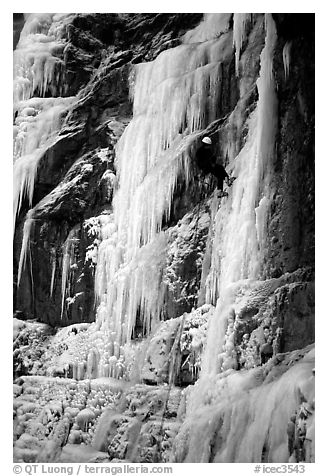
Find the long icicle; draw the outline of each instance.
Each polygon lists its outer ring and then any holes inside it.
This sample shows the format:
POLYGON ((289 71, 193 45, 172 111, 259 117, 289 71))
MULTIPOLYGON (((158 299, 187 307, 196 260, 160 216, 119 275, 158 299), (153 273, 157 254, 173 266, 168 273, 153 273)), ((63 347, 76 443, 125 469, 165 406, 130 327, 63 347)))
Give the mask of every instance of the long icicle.
MULTIPOLYGON (((27 255, 30 254, 30 239, 32 230, 34 225, 33 210, 30 210, 27 214, 24 224, 23 232, 23 236, 21 249, 18 270, 18 275, 17 286, 19 286, 21 280, 22 274, 26 264, 27 255)), ((32 262, 29 263, 32 265, 32 262)), ((31 275, 32 277, 32 270, 31 275)))

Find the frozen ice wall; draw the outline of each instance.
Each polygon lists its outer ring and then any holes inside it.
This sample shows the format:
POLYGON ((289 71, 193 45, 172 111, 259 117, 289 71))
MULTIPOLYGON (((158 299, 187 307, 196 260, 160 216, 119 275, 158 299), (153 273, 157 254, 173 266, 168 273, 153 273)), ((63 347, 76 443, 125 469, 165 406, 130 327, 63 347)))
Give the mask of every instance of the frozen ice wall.
MULTIPOLYGON (((281 429, 299 402, 297 398, 298 370, 293 371, 287 384, 287 376, 278 383, 249 392, 244 390, 261 385, 261 367, 250 371, 235 371, 234 330, 235 306, 237 301, 255 281, 261 279, 267 217, 273 193, 270 187, 274 154, 277 119, 277 103, 272 65, 276 36, 275 24, 270 14, 265 14, 266 37, 260 60, 260 73, 257 83, 259 97, 256 108, 248 118, 248 135, 244 146, 236 158, 231 160, 229 166, 236 179, 227 198, 222 199, 214 220, 214 233, 210 268, 206 282, 206 301, 217 306, 209 324, 208 335, 200 377, 188 400, 186 426, 190 432, 187 454, 182 457, 186 461, 210 461, 208 440, 217 430, 221 436, 215 440, 223 442, 212 461, 218 462, 235 462, 261 461, 261 452, 266 443, 268 448, 270 461, 287 461, 285 439, 287 434, 281 429), (206 432, 205 443, 196 448, 200 433, 206 432), (287 403, 279 407, 278 403, 282 397, 287 403), (215 401, 215 409, 207 407, 215 401), (200 408, 199 416, 194 414, 200 408)), ((243 32, 233 35, 237 49, 242 44, 243 32)), ((248 20, 244 18, 238 18, 240 24, 248 20)), ((183 431, 177 441, 183 440, 183 431)))
POLYGON ((233 52, 231 35, 219 35, 228 28, 229 15, 212 14, 206 16, 194 35, 186 36, 184 44, 161 53, 153 62, 137 64, 131 75, 131 95, 133 99, 133 118, 117 145, 117 164, 119 187, 114 198, 114 209, 111 229, 101 244, 98 257, 96 286, 101 305, 98 312, 98 320, 113 329, 123 341, 130 338, 137 314, 141 316, 145 330, 150 328, 150 319, 156 321, 160 316, 164 290, 161 281, 161 274, 165 261, 166 233, 161 233, 163 218, 169 216, 172 200, 178 181, 184 182, 187 187, 190 181, 190 153, 196 138, 207 125, 219 116, 222 73, 221 63, 233 52))
POLYGON ((27 196, 30 206, 32 203, 34 190, 34 186, 39 162, 46 150, 55 140, 62 121, 63 116, 72 102, 72 98, 33 98, 23 101, 21 101, 15 105, 17 113, 14 125, 14 220, 20 210, 23 198, 27 196))
POLYGON ((30 14, 26 21, 14 54, 14 127, 13 131, 14 149, 14 220, 19 212, 23 198, 27 196, 30 206, 32 203, 35 179, 39 162, 46 149, 54 141, 64 114, 74 98, 60 97, 64 92, 64 66, 62 55, 66 42, 61 36, 69 15, 41 14, 30 14))
POLYGON ((62 94, 64 89, 64 83, 61 78, 64 73, 63 68, 64 64, 61 58, 62 53, 66 44, 65 40, 61 38, 66 22, 70 15, 68 14, 61 14, 39 13, 37 14, 29 14, 23 27, 17 47, 14 53, 14 102, 18 102, 22 100, 26 100, 34 96, 44 97, 47 92, 51 93, 51 96, 58 96, 62 94))

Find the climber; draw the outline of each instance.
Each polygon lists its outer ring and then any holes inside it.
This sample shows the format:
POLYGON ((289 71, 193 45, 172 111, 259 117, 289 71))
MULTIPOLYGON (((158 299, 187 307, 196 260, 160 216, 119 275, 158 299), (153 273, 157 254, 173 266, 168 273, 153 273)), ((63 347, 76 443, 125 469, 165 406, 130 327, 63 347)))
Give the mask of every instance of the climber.
POLYGON ((196 153, 196 161, 198 166, 206 175, 211 174, 215 176, 217 180, 217 187, 221 193, 220 192, 221 197, 228 195, 227 192, 223 192, 223 184, 226 180, 227 185, 231 186, 236 177, 230 178, 226 171, 222 165, 216 163, 216 158, 212 150, 212 141, 210 137, 206 136, 202 140, 202 144, 199 148, 196 153))

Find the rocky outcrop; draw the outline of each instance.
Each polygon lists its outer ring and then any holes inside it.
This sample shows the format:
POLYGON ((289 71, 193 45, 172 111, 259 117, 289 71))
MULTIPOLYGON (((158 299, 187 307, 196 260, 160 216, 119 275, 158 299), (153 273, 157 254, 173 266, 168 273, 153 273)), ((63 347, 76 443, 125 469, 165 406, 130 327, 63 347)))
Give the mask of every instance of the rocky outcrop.
POLYGON ((274 168, 273 182, 276 192, 270 215, 268 230, 266 264, 266 272, 272 276, 287 272, 291 272, 302 266, 313 266, 314 260, 314 69, 313 56, 314 52, 313 31, 313 15, 297 15, 292 18, 288 16, 279 18, 277 26, 282 35, 278 37, 278 43, 274 58, 275 76, 277 83, 277 90, 279 109, 279 125, 277 139, 277 153, 274 168), (286 71, 283 65, 283 52, 288 48, 290 57, 286 71), (306 28, 301 27, 307 24, 306 28), (298 54, 302 50, 302 55, 298 54))
POLYGON ((31 231, 32 255, 27 257, 26 267, 28 271, 23 274, 17 297, 17 307, 28 318, 35 317, 54 326, 60 323, 89 322, 94 320, 94 263, 87 258, 88 248, 92 246, 94 239, 88 232, 87 225, 83 221, 94 214, 94 210, 100 210, 111 202, 115 177, 112 171, 112 164, 113 158, 108 148, 87 153, 75 162, 69 170, 60 184, 56 187, 33 208, 33 227, 31 231), (72 261, 69 266, 70 296, 63 296, 62 276, 65 265, 65 244, 70 242, 69 234, 73 229, 74 235, 74 241, 71 247, 72 261), (71 298, 70 305, 65 307, 65 312, 59 315, 61 307, 60 302, 67 297, 71 298))

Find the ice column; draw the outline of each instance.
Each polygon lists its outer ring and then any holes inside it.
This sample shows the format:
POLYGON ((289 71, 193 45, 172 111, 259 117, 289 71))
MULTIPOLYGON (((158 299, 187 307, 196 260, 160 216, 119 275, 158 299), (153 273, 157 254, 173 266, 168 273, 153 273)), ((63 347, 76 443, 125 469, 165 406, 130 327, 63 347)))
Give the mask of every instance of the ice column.
POLYGON ((62 294, 61 319, 63 316, 65 305, 65 301, 66 295, 70 293, 69 279, 70 277, 71 269, 74 269, 76 263, 75 252, 75 245, 79 240, 79 227, 77 226, 72 229, 69 233, 67 238, 63 246, 62 274, 61 288, 62 294))
MULTIPOLYGON (((26 220, 25 220, 24 224, 23 235, 22 246, 22 250, 20 256, 18 271, 18 278, 17 283, 19 286, 21 280, 22 272, 26 264, 27 254, 29 253, 30 255, 30 238, 31 230, 34 225, 33 211, 31 209, 27 214, 26 220)), ((32 275, 32 269, 31 271, 31 277, 32 275)))
POLYGON ((246 37, 246 29, 248 24, 252 18, 252 14, 246 13, 235 13, 233 19, 234 23, 233 30, 233 43, 235 47, 235 67, 236 75, 239 76, 239 64, 240 52, 246 37))

